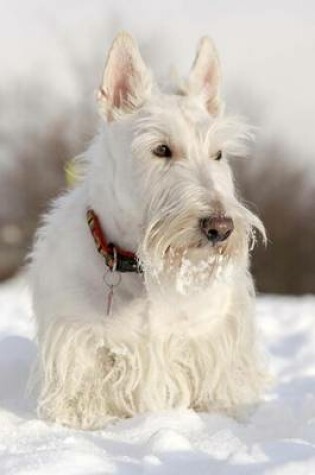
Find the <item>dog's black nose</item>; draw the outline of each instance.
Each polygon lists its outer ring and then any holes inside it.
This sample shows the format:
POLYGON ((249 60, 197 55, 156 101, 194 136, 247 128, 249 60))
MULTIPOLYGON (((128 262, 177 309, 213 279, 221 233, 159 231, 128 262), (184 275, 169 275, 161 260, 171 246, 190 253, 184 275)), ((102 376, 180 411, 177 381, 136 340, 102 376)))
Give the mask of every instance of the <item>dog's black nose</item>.
POLYGON ((233 221, 231 218, 220 215, 214 215, 207 218, 201 219, 200 224, 202 232, 206 235, 207 239, 213 244, 224 241, 230 236, 233 231, 234 227, 233 221))

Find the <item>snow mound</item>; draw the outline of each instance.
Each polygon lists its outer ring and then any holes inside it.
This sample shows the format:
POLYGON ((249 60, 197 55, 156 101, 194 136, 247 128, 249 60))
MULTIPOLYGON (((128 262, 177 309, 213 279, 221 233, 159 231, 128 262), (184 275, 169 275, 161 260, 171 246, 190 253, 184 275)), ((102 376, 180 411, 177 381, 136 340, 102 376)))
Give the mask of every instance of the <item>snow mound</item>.
POLYGON ((0 475, 85 475, 108 474, 131 475, 202 475, 217 474, 250 475, 254 474, 293 475, 315 475, 315 296, 299 298, 266 296, 258 298, 257 307, 258 320, 262 335, 270 354, 270 365, 274 372, 276 383, 259 408, 247 421, 241 422, 216 414, 200 414, 182 410, 143 415, 111 425, 105 430, 90 432, 76 431, 38 420, 34 411, 34 402, 24 397, 28 372, 36 353, 36 347, 33 341, 34 329, 30 314, 29 295, 22 276, 0 286, 0 475))

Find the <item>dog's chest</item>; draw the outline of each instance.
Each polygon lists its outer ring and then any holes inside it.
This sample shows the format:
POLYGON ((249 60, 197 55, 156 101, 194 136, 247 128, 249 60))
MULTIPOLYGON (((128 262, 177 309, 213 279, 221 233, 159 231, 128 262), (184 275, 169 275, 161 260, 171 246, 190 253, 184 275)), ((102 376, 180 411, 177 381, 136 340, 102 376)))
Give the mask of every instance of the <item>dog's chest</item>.
MULTIPOLYGON (((158 289, 146 288, 143 281, 124 274, 120 286, 114 292, 114 299, 111 315, 105 316, 105 320, 110 321, 110 326, 121 326, 122 321, 130 330, 144 332, 148 331, 158 334, 182 334, 199 335, 223 322, 229 311, 234 292, 234 288, 226 283, 219 282, 197 292, 196 290, 182 294, 161 287, 158 289)), ((107 298, 107 289, 103 288, 103 298, 107 298)))

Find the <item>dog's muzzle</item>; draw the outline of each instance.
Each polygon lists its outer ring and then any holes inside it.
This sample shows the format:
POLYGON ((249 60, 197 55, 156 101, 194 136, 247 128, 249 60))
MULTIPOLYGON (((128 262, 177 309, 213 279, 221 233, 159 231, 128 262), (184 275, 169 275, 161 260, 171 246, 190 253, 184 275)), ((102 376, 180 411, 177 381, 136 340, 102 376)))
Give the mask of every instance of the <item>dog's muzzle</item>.
POLYGON ((218 243, 222 242, 229 238, 232 233, 234 229, 234 225, 233 221, 230 217, 226 217, 221 215, 212 215, 211 217, 200 219, 200 226, 203 233, 207 238, 209 242, 210 242, 214 245, 218 243))

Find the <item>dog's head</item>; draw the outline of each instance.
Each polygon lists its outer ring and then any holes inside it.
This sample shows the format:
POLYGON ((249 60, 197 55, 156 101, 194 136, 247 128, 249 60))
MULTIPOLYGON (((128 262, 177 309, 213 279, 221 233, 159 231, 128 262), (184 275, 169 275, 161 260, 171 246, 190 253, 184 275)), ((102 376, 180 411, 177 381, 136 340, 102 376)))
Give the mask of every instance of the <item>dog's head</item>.
POLYGON ((109 123, 109 135, 113 154, 116 161, 116 184, 137 207, 141 228, 141 235, 139 239, 139 254, 144 264, 157 266, 157 262, 166 262, 169 257, 175 262, 178 256, 209 256, 213 259, 246 255, 253 228, 257 228, 264 234, 263 226, 259 219, 243 206, 236 196, 228 157, 244 155, 244 141, 249 138, 248 128, 237 119, 225 116, 220 95, 221 75, 217 52, 211 40, 206 37, 201 39, 193 65, 188 77, 173 93, 162 92, 155 83, 141 56, 133 39, 125 32, 117 36, 110 50, 99 95, 99 101, 102 113, 109 123))

